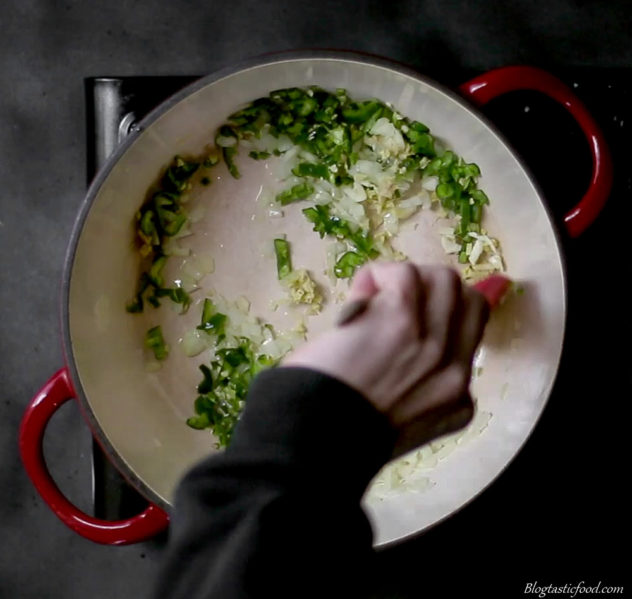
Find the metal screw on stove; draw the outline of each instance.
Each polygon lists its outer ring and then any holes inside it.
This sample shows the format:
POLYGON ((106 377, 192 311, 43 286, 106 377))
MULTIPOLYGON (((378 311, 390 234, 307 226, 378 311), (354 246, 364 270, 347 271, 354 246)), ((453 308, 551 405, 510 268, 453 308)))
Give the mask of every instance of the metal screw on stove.
POLYGON ((118 142, 121 143, 125 138, 134 133, 140 130, 136 120, 136 116, 134 112, 127 112, 122 118, 119 125, 118 132, 118 142))

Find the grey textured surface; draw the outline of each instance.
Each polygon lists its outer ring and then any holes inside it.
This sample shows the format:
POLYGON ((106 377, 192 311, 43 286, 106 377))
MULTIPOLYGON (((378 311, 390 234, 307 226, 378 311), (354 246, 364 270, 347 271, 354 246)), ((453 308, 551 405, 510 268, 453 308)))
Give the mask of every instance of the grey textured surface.
MULTIPOLYGON (((259 53, 293 48, 324 47, 363 50, 403 61, 431 75, 453 68, 485 69, 515 62, 550 65, 632 66, 632 45, 629 40, 630 12, 628 2, 485 2, 449 1, 335 2, 331 0, 307 1, 158 2, 114 0, 106 3, 44 0, 6 0, 2 3, 0 47, 0 254, 3 263, 0 272, 0 380, 2 384, 0 408, 0 531, 0 598, 111 598, 144 596, 158 564, 161 541, 128 547, 102 547, 84 540, 65 528, 39 498, 22 470, 17 451, 17 431, 25 405, 45 380, 63 364, 59 324, 59 289, 66 245, 75 216, 85 190, 85 147, 83 77, 100 75, 203 74, 259 53)), ((54 419, 46 436, 45 449, 53 474, 67 495, 87 510, 90 504, 90 437, 74 405, 66 405, 54 419)), ((518 588, 504 596, 521 596, 518 588)))

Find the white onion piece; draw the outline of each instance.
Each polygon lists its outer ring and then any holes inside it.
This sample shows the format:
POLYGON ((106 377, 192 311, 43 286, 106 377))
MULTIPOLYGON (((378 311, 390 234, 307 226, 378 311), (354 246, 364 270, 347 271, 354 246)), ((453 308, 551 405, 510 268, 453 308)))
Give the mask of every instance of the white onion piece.
POLYGON ((375 122, 369 133, 376 137, 377 144, 372 140, 368 139, 370 145, 375 148, 378 144, 380 147, 379 154, 385 157, 390 156, 396 156, 406 150, 406 144, 399 130, 393 125, 389 119, 382 117, 375 122))
POLYGON ((206 213, 206 207, 203 205, 199 205, 194 208, 188 213, 188 219, 190 223, 194 224, 201 221, 205 217, 206 213))
POLYGON ((383 224, 386 231, 390 234, 394 236, 398 233, 399 229, 399 220, 396 213, 394 212, 388 212, 383 215, 383 224))
POLYGON ((251 304, 247 297, 242 295, 238 297, 235 303, 237 308, 246 314, 249 313, 251 304))
POLYGON ((233 136, 218 135, 215 140, 216 145, 223 148, 234 147, 237 143, 237 138, 233 136))
POLYGON ((425 202, 429 200, 428 194, 425 192, 420 192, 420 193, 400 200, 397 204, 395 210, 398 217, 403 220, 413 215, 419 208, 423 206, 425 202))
POLYGON ((473 265, 477 263, 482 254, 484 246, 483 242, 479 237, 475 242, 471 250, 468 254, 468 258, 469 262, 473 265))
POLYGON ((438 176, 427 176, 422 179, 422 189, 433 192, 435 191, 438 184, 438 176))
POLYGON ((175 235, 171 237, 171 238, 175 240, 187 237, 193 234, 189 226, 189 224, 187 221, 175 235))
POLYGON ((267 355, 276 360, 281 358, 289 352, 292 348, 292 344, 285 339, 281 338, 269 339, 264 341, 261 345, 261 352, 266 355, 267 355))
POLYGON ((168 237, 163 243, 163 251, 166 256, 170 256, 185 257, 191 255, 191 249, 186 247, 180 246, 177 240, 172 237, 168 237))
POLYGON ((212 256, 202 254, 193 256, 183 261, 181 268, 183 279, 197 283, 208 274, 212 273, 214 270, 214 261, 212 256))
POLYGON ((327 268, 326 273, 330 278, 334 286, 336 285, 339 279, 335 276, 334 269, 336 263, 339 256, 347 249, 346 245, 340 242, 334 242, 327 245, 326 250, 326 262, 327 268))
POLYGON ((359 183, 355 182, 352 186, 345 186, 343 189, 344 194, 351 200, 356 203, 365 201, 367 197, 366 193, 363 187, 359 183))
POLYGON ((212 347, 213 341, 213 337, 206 332, 194 329, 186 332, 180 341, 183 351, 187 357, 193 357, 212 347))
POLYGON ((315 193, 312 197, 315 204, 319 205, 323 205, 330 204, 333 199, 332 195, 324 189, 320 187, 316 187, 315 193))
POLYGON ((277 142, 277 146, 278 151, 282 152, 286 152, 290 150, 295 147, 293 143, 290 138, 286 135, 283 134, 279 136, 277 142))
POLYGON ((458 244, 453 236, 441 235, 440 238, 441 244, 444 250, 448 254, 454 254, 459 252, 461 248, 460 244, 458 244))

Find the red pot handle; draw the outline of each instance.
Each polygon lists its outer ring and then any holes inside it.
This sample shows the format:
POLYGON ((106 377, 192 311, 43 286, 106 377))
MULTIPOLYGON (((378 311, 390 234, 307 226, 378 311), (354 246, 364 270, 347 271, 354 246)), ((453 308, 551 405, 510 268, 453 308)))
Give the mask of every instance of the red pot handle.
POLYGON ((22 460, 27 473, 40 495, 52 510, 65 524, 83 537, 102 544, 117 545, 129 544, 149 539, 165 529, 169 521, 167 513, 157 506, 152 504, 143 512, 129 519, 114 521, 101 520, 84 513, 72 504, 61 492, 50 475, 44 459, 42 443, 46 427, 51 417, 60 406, 75 396, 67 369, 63 368, 53 375, 31 401, 22 419, 19 436, 19 443, 22 460))
POLYGON ((483 105, 495 98, 508 92, 522 90, 531 90, 540 92, 563 105, 575 119, 586 137, 591 151, 593 167, 592 176, 588 189, 579 203, 565 215, 564 220, 568 232, 571 237, 577 237, 589 227, 601 211, 611 191, 613 176, 611 156, 601 130, 584 105, 575 95, 570 88, 548 72, 529 66, 506 66, 487 72, 461 85, 459 89, 462 94, 479 106, 483 105))

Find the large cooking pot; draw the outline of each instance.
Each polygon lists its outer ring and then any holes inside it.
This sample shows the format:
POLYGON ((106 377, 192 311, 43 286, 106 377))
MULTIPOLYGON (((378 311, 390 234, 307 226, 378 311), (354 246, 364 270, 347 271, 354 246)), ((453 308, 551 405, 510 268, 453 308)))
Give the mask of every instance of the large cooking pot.
MULTIPOLYGON (((486 365, 473 390, 483 408, 493 415, 484 432, 457 449, 431 472, 433 485, 423 495, 405 492, 364 506, 375 528, 375 545, 385 545, 422 531, 454 513, 488 486, 511 461, 532 431, 543 409, 555 379, 563 343, 566 312, 565 274, 556 231, 536 184, 507 143, 474 107, 511 90, 527 89, 540 91, 567 107, 586 135, 593 158, 593 176, 587 193, 563 220, 569 235, 578 236, 596 218, 610 191, 612 175, 608 151, 598 126, 572 92, 552 75, 530 67, 508 67, 489 72, 461 86, 459 95, 404 67, 370 57, 336 53, 306 53, 266 57, 201 79, 162 105, 142 122, 138 131, 117 150, 91 186, 74 228, 65 267, 62 321, 67 366, 52 377, 29 404, 21 426, 20 447, 25 468, 42 497, 65 523, 83 536, 102 543, 121 544, 144 540, 166 527, 176 484, 187 468, 214 449, 209 435, 184 425, 191 412, 192 388, 199 381, 186 373, 198 372, 174 353, 159 375, 146 372, 141 345, 148 323, 157 324, 165 307, 141 317, 125 313, 124 305, 134 293, 139 263, 132 241, 134 217, 151 183, 176 154, 199 154, 219 125, 238 107, 281 87, 317 85, 329 89, 346 88, 352 98, 375 97, 394 104, 404 115, 422 121, 459 154, 481 166, 481 185, 491 199, 486 226, 500 240, 510 276, 523 283, 527 292, 510 300, 491 318, 482 347, 486 365), (109 523, 82 513, 63 496, 47 471, 41 442, 50 416, 69 398, 75 398, 96 439, 122 474, 152 503, 140 516, 109 523)), ((260 231, 250 231, 243 199, 258 185, 257 176, 244 176, 240 181, 228 180, 213 193, 230 194, 231 202, 215 199, 213 218, 201 240, 215 245, 214 285, 223 291, 255 294, 267 284, 255 260, 231 261, 230 252, 256 245, 260 231), (218 248, 225 243, 229 246, 226 254, 218 248)), ((446 261, 446 255, 422 244, 410 256, 418 262, 446 261)), ((324 316, 321 327, 330 323, 324 316)))

